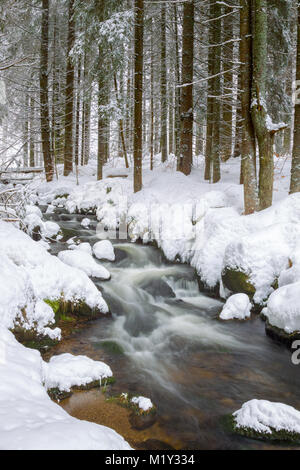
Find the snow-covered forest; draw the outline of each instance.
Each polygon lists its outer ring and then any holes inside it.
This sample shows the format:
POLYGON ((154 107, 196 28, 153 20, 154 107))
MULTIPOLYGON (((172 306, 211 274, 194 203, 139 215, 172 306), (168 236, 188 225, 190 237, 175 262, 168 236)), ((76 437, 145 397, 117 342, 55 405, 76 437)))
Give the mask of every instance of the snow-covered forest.
POLYGON ((300 124, 300 5, 298 0, 0 0, 0 450, 41 449, 184 451, 192 450, 300 448, 300 124))

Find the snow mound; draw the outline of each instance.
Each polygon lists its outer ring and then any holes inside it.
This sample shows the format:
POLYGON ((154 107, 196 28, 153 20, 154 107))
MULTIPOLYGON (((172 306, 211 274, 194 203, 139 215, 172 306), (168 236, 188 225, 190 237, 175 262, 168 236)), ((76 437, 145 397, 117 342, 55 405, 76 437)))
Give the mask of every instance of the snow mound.
POLYGON ((71 387, 76 386, 84 386, 95 381, 99 380, 99 386, 102 379, 107 378, 112 376, 112 372, 109 366, 102 362, 96 362, 84 356, 74 356, 70 354, 62 354, 51 358, 49 364, 45 363, 44 371, 45 377, 45 385, 47 389, 56 388, 62 391, 70 391, 71 387))
POLYGON ((289 334, 300 330, 300 299, 299 295, 300 289, 300 281, 295 283, 280 287, 280 288, 272 293, 268 300, 267 306, 264 310, 264 314, 268 319, 271 325, 283 330, 289 334))
POLYGON ((141 396, 137 397, 133 397, 131 400, 131 402, 139 407, 139 409, 140 409, 145 412, 149 411, 154 407, 152 401, 148 398, 141 396))
POLYGON ((88 218, 84 218, 81 223, 81 226, 85 228, 89 228, 90 224, 91 224, 91 220, 88 218))
MULTIPOLYGON (((114 431, 106 427, 78 420, 70 416, 59 406, 51 401, 44 386, 44 372, 47 365, 43 361, 38 351, 26 348, 17 342, 12 333, 0 324, 0 368, 1 384, 0 391, 1 395, 0 406, 0 449, 5 450, 130 450, 130 447, 123 438, 114 431)), ((88 363, 87 373, 91 374, 91 368, 88 363)))
POLYGON ((98 242, 93 246, 93 250, 95 257, 101 260, 115 261, 115 256, 114 249, 112 243, 108 240, 103 240, 98 242))
POLYGON ((237 429, 238 428, 246 428, 251 429, 259 433, 270 434, 274 431, 285 431, 293 433, 300 433, 300 412, 293 407, 280 403, 269 402, 269 401, 254 399, 243 404, 242 408, 233 414, 237 429))
POLYGON ((87 242, 83 242, 85 243, 75 244, 68 244, 69 246, 68 248, 71 250, 77 250, 85 252, 91 255, 92 255, 92 250, 91 245, 87 242))
POLYGON ((249 318, 251 313, 251 302, 249 301, 249 297, 245 294, 237 294, 231 296, 227 301, 220 315, 220 319, 225 320, 237 319, 242 320, 249 318))
POLYGON ((101 279, 106 280, 110 279, 110 274, 108 270, 96 262, 92 256, 92 255, 85 251, 76 249, 69 251, 71 250, 62 251, 58 254, 58 258, 64 263, 70 266, 77 268, 81 270, 89 276, 101 279))
POLYGON ((13 328, 17 323, 28 329, 37 329, 40 334, 50 333, 48 328, 54 321, 54 311, 43 301, 47 299, 52 300, 62 299, 76 303, 84 301, 91 309, 97 309, 104 313, 108 313, 108 308, 101 294, 95 285, 82 270, 76 269, 66 265, 56 257, 49 254, 43 245, 34 241, 26 234, 6 222, 0 221, 0 293, 1 297, 0 312, 0 322, 8 328, 13 328))

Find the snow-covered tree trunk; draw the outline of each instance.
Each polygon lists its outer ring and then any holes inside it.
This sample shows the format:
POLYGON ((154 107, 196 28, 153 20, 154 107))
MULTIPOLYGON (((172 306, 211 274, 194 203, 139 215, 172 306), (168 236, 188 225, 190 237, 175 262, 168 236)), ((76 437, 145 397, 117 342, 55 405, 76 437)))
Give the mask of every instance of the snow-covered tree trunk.
POLYGON ((135 64, 134 72, 134 192, 139 192, 142 188, 142 166, 143 126, 142 128, 143 122, 143 51, 144 29, 144 0, 135 0, 135 56, 134 60, 135 64))
POLYGON ((66 91, 65 116, 65 132, 64 155, 64 176, 68 176, 72 172, 73 168, 73 114, 74 92, 74 67, 71 52, 74 44, 75 38, 74 8, 74 0, 69 0, 68 32, 67 59, 66 91))
POLYGON ((166 161, 168 157, 168 149, 167 144, 168 140, 167 135, 168 117, 167 98, 167 73, 166 50, 166 5, 162 2, 161 9, 161 71, 160 69, 161 77, 161 93, 160 97, 161 101, 161 158, 162 162, 166 161))
POLYGON ((269 117, 267 112, 266 95, 267 65, 267 45, 268 19, 267 0, 255 0, 253 4, 254 6, 254 17, 255 15, 253 34, 254 32, 253 43, 253 74, 252 97, 252 118, 259 149, 259 160, 260 164, 259 179, 259 201, 261 210, 266 208, 272 205, 274 165, 273 156, 273 146, 274 134, 268 125, 268 121, 269 117))
POLYGON ((298 6, 298 19, 297 54, 297 59, 296 82, 297 86, 295 108, 295 113, 294 136, 293 150, 292 165, 291 176, 290 193, 300 192, 300 3, 298 6))
POLYGON ((49 36, 49 0, 42 0, 42 18, 41 41, 41 51, 40 74, 40 100, 41 128, 42 148, 46 177, 47 181, 52 181, 54 172, 53 159, 52 159, 50 143, 50 122, 49 109, 48 86, 48 58, 49 36))

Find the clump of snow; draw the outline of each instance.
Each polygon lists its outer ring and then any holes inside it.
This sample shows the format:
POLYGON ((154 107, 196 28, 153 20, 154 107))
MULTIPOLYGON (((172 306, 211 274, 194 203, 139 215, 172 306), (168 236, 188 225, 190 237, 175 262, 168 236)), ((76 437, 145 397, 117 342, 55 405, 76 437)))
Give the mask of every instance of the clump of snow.
POLYGON ((133 397, 131 400, 131 402, 139 407, 142 411, 147 412, 151 410, 154 407, 152 401, 148 398, 141 396, 137 397, 133 397))
POLYGON ((91 220, 88 218, 84 218, 81 223, 81 226, 85 228, 89 228, 90 224, 91 224, 91 220))
POLYGON ((254 399, 243 404, 242 408, 233 414, 237 429, 238 428, 244 428, 251 429, 259 433, 268 434, 272 434, 273 431, 284 431, 300 434, 300 412, 293 407, 280 403, 268 402, 270 401, 254 399))
MULTIPOLYGON (((0 320, 0 374, 1 378, 0 401, 0 449, 5 450, 127 450, 131 449, 124 439, 114 431, 106 427, 73 418, 49 398, 44 383, 45 379, 44 374, 48 368, 48 379, 55 370, 55 366, 49 370, 49 365, 44 363, 38 351, 26 348, 17 342, 12 333, 3 326, 0 320)), ((92 364, 88 364, 87 374, 91 374, 92 364)), ((76 368, 73 379, 78 380, 76 368)), ((60 376, 57 381, 64 381, 64 377, 60 376)), ((79 376, 84 377, 83 369, 79 376)), ((96 362, 95 370, 99 367, 96 362)), ((70 384, 74 381, 70 379, 70 384)))
POLYGON ((220 319, 225 320, 237 319, 242 320, 249 318, 251 313, 251 303, 248 296, 245 294, 235 294, 228 298, 224 307, 220 315, 220 319))
POLYGON ((85 243, 74 244, 69 244, 69 246, 68 248, 72 250, 77 250, 85 252, 91 255, 92 255, 92 249, 91 245, 87 242, 83 242, 85 243))
POLYGON ((100 260, 102 260, 115 261, 115 257, 114 248, 112 244, 109 240, 104 240, 97 242, 93 247, 93 252, 96 258, 100 260))
POLYGON ((77 249, 69 251, 71 250, 62 251, 58 254, 58 258, 64 263, 68 265, 79 269, 88 275, 88 276, 106 280, 110 279, 110 274, 108 270, 95 261, 91 254, 88 252, 77 248, 77 249))
POLYGON ((102 362, 98 361, 94 361, 87 357, 83 356, 74 356, 70 354, 62 354, 51 358, 49 363, 44 363, 44 369, 45 385, 47 389, 56 388, 62 391, 69 391, 74 386, 83 386, 99 380, 99 387, 101 384, 101 380, 112 376, 112 372, 109 366, 102 362))

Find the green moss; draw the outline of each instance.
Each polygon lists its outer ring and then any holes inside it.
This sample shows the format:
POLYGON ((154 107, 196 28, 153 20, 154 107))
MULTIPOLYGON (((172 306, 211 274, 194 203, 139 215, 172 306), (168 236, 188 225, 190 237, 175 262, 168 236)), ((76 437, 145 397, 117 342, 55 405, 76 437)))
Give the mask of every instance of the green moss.
POLYGON ((59 194, 55 196, 55 200, 62 198, 68 199, 67 198, 69 197, 69 193, 65 193, 63 194, 59 194))
POLYGON ((56 300, 44 299, 44 302, 49 305, 52 309, 55 315, 57 313, 60 307, 60 300, 56 300))
POLYGON ((146 411, 140 409, 138 405, 134 404, 131 400, 134 396, 134 395, 123 393, 123 394, 116 396, 114 396, 107 398, 107 401, 114 402, 125 408, 132 410, 137 416, 144 416, 156 414, 156 408, 154 405, 150 410, 146 411))
POLYGON ((232 432, 241 436, 253 439, 266 441, 281 442, 286 442, 289 444, 300 444, 300 434, 295 433, 284 430, 280 430, 278 431, 272 428, 271 428, 271 433, 266 433, 255 431, 254 429, 245 427, 237 427, 236 422, 234 416, 231 415, 227 420, 227 424, 228 428, 230 428, 232 432))
POLYGON ((250 280, 250 276, 247 274, 237 269, 236 270, 229 268, 225 268, 222 274, 222 281, 226 288, 235 293, 244 293, 252 297, 254 296, 256 290, 250 280))
POLYGON ((59 388, 52 388, 48 390, 47 391, 47 392, 49 396, 53 401, 60 402, 60 401, 70 397, 72 396, 72 392, 71 391, 69 392, 59 390, 59 388))
POLYGON ((113 341, 103 341, 98 345, 109 352, 113 354, 119 355, 123 355, 124 353, 124 351, 122 347, 117 343, 113 341))

